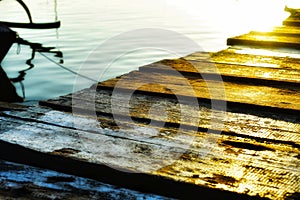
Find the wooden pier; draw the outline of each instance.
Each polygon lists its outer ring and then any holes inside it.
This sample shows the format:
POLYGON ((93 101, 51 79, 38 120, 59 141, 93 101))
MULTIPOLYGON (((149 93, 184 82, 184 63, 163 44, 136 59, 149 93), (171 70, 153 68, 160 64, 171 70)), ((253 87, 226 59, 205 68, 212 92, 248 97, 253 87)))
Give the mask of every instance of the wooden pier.
POLYGON ((30 106, 4 103, 0 103, 0 159, 2 159, 0 166, 0 195, 12 198, 19 197, 26 199, 71 199, 75 198, 88 199, 129 199, 133 198, 186 199, 300 199, 300 52, 291 57, 282 52, 279 48, 290 48, 299 49, 300 28, 297 19, 288 18, 281 27, 275 27, 273 31, 268 33, 256 32, 228 39, 229 48, 216 53, 198 52, 181 58, 164 60, 141 67, 136 71, 93 85, 89 88, 30 106), (17 174, 24 174, 26 181, 18 178, 17 174), (272 53, 263 50, 272 47, 272 53), (39 180, 31 177, 40 176, 39 180))

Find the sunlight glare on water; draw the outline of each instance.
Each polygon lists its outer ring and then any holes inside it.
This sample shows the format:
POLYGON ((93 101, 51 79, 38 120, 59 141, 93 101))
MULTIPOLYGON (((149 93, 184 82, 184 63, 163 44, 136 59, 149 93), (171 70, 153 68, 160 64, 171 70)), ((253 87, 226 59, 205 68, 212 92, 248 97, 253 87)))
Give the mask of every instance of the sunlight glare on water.
MULTIPOLYGON (((255 30, 266 31, 270 30, 275 26, 279 26, 281 25, 283 20, 288 17, 288 13, 284 12, 284 9, 283 9, 285 5, 284 1, 278 0, 258 0, 246 1, 240 0, 240 7, 244 14, 247 18, 244 24, 250 27, 255 30)), ((242 13, 239 14, 242 15, 242 13)))
POLYGON ((300 8, 300 1, 298 0, 285 0, 285 4, 290 8, 300 8))
POLYGON ((288 17, 289 14, 284 11, 284 8, 286 4, 284 0, 234 0, 236 1, 228 0, 217 1, 215 0, 209 1, 205 1, 184 0, 186 1, 178 0, 174 0, 168 3, 172 4, 183 9, 187 9, 187 14, 194 16, 205 16, 211 22, 221 27, 225 30, 232 31, 243 31, 252 29, 257 30, 268 30, 275 26, 281 25, 283 20, 288 17), (184 8, 188 5, 188 8, 184 8))

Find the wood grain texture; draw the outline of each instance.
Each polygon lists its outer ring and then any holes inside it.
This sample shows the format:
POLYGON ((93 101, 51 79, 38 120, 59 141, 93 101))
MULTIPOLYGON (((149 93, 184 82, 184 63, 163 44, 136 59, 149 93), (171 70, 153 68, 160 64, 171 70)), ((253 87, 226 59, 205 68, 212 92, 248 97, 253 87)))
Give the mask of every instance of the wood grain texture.
POLYGON ((212 99, 243 104, 254 105, 266 107, 279 108, 288 112, 300 112, 300 93, 294 91, 299 91, 298 87, 289 89, 285 88, 281 88, 269 87, 261 85, 240 84, 227 82, 223 82, 212 80, 207 80, 174 76, 170 76, 153 72, 149 73, 133 72, 129 74, 121 77, 123 78, 117 78, 97 84, 99 88, 110 88, 113 90, 119 90, 126 89, 124 90, 142 91, 147 93, 151 93, 181 96, 192 98, 208 99, 212 99))

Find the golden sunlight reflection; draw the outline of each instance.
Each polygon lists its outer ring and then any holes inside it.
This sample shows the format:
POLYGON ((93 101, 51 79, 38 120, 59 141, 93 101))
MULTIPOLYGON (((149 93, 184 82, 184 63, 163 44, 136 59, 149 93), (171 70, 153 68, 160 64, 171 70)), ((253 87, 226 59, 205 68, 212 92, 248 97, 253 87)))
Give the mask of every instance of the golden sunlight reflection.
POLYGON ((263 77, 267 78, 271 77, 272 73, 270 72, 265 72, 263 75, 263 77))
POLYGON ((298 50, 286 52, 278 52, 266 49, 257 49, 249 48, 245 48, 243 49, 235 49, 235 52, 241 54, 249 54, 258 55, 269 56, 286 57, 296 58, 300 58, 299 52, 298 50))

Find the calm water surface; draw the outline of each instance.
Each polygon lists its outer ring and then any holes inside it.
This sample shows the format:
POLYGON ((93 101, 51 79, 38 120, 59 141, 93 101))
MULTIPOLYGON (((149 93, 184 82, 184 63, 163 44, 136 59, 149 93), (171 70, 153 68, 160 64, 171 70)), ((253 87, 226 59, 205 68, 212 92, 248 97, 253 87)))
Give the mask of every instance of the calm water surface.
MULTIPOLYGON (((34 0, 24 0, 32 13, 34 22, 51 22, 57 19, 63 23, 59 29, 42 30, 14 29, 23 38, 32 42, 41 43, 45 46, 51 46, 63 52, 63 66, 78 72, 83 65, 85 70, 96 74, 105 69, 101 64, 101 56, 94 60, 87 57, 106 41, 119 34, 137 29, 154 28, 174 31, 187 37, 194 41, 205 51, 216 51, 226 48, 226 41, 228 37, 244 33, 254 28, 259 28, 279 24, 287 15, 283 12, 284 2, 279 0, 200 0, 196 1, 190 0, 90 0, 34 0)), ((54 64, 38 53, 33 61, 34 68, 28 71, 23 82, 27 101, 52 98, 72 92, 76 77, 75 75, 54 64)), ((166 58, 171 58, 175 55, 159 49, 140 49, 120 58, 101 79, 111 78, 138 68, 142 65, 166 58)), ((27 68, 25 61, 31 57, 31 49, 27 46, 21 46, 21 50, 18 54, 19 47, 15 44, 11 49, 2 64, 3 67, 11 78, 18 76, 18 72, 27 68)), ((27 17, 24 11, 15 1, 3 0, 0 4, 0 21, 27 22, 27 17)), ((79 82, 81 88, 90 86, 93 82, 86 80, 79 82)), ((50 54, 44 54, 57 62, 61 60, 50 54)), ((17 82, 16 86, 20 95, 22 91, 20 86, 17 82)))

